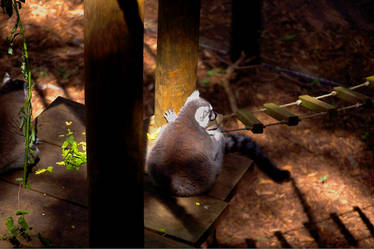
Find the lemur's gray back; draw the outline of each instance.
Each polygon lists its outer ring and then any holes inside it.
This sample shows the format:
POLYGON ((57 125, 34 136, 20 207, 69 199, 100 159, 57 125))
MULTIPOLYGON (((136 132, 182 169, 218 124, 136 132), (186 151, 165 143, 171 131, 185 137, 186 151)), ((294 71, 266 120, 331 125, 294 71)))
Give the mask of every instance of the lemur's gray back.
POLYGON ((214 185, 217 176, 221 170, 224 150, 224 138, 222 134, 215 135, 205 130, 209 120, 213 119, 214 113, 210 104, 199 96, 199 92, 196 91, 188 98, 177 117, 174 111, 168 111, 165 115, 168 122, 161 130, 155 144, 150 150, 147 156, 147 161, 148 171, 155 183, 160 187, 174 195, 183 196, 197 195, 207 191, 214 185))
POLYGON ((149 150, 146 161, 149 173, 155 184, 170 194, 180 196, 189 196, 201 194, 211 189, 215 182, 217 177, 221 170, 224 153, 235 152, 239 152, 253 159, 259 168, 272 179, 277 182, 282 182, 290 179, 290 173, 286 170, 279 169, 250 137, 242 134, 228 134, 224 136, 220 129, 212 130, 207 130, 208 122, 215 119, 215 115, 209 102, 199 97, 199 91, 194 91, 183 106, 178 116, 175 112, 170 110, 165 113, 165 117, 168 123, 162 127, 154 146, 149 150))
MULTIPOLYGON (((1 174, 10 170, 23 168, 24 155, 24 143, 25 139, 20 128, 20 121, 19 110, 24 105, 26 98, 26 82, 22 80, 13 79, 6 73, 2 82, 0 85, 0 174, 1 174)), ((38 149, 33 146, 34 151, 38 149)), ((35 153, 33 156, 36 157, 35 153)))

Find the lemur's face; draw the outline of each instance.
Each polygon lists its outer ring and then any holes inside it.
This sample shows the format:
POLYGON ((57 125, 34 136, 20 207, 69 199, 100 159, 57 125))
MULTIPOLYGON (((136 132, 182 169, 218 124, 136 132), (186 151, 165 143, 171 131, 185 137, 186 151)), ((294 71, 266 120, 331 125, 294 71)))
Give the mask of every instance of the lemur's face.
POLYGON ((212 106, 209 103, 209 106, 204 106, 200 107, 196 110, 195 117, 196 120, 199 124, 201 126, 204 128, 206 128, 207 127, 209 122, 212 121, 214 121, 216 118, 216 114, 213 110, 212 106))

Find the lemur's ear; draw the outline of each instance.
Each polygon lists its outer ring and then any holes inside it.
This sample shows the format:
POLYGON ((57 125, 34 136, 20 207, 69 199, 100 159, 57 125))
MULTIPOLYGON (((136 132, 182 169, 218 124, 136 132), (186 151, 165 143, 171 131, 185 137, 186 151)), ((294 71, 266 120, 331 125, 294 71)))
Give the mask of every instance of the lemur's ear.
POLYGON ((3 79, 2 84, 3 85, 4 85, 11 79, 9 74, 6 72, 3 79))
POLYGON ((198 90, 194 90, 191 95, 187 98, 186 103, 187 103, 195 99, 198 99, 199 97, 199 92, 198 90))

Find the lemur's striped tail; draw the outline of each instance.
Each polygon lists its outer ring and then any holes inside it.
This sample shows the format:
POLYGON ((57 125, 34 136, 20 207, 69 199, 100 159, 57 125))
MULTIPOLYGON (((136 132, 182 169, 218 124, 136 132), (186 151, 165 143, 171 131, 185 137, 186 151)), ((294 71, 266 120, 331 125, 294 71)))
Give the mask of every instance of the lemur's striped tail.
POLYGON ((260 170, 261 170, 269 177, 273 180, 278 183, 290 180, 290 171, 286 170, 279 169, 269 158, 255 142, 248 136, 241 134, 237 134, 234 133, 230 134, 225 134, 225 153, 238 152, 251 158, 256 164, 260 170))

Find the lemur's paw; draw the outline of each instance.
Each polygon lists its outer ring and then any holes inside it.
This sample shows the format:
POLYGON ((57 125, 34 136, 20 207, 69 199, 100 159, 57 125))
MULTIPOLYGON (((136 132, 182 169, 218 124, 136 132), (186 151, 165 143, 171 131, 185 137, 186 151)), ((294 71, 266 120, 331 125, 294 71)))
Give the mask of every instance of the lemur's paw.
POLYGON ((172 122, 176 120, 177 116, 177 115, 174 110, 167 110, 164 115, 164 116, 167 121, 168 122, 172 122))

